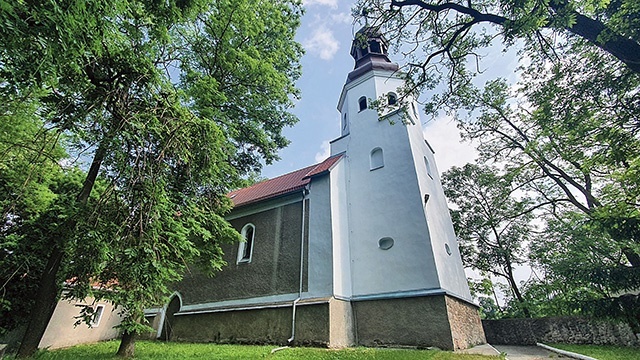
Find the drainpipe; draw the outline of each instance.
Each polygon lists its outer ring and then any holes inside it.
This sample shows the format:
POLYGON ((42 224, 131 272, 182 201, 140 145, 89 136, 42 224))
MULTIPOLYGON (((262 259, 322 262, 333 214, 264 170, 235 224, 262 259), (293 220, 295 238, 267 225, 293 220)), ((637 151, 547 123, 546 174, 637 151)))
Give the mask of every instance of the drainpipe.
POLYGON ((300 265, 299 288, 298 297, 294 301, 292 305, 292 330, 291 337, 287 341, 288 344, 292 344, 295 338, 295 331, 296 311, 297 305, 301 299, 302 294, 303 290, 303 281, 304 259, 304 251, 305 229, 305 214, 306 206, 305 202, 306 196, 309 192, 309 185, 306 185, 302 192, 302 213, 301 236, 300 265))

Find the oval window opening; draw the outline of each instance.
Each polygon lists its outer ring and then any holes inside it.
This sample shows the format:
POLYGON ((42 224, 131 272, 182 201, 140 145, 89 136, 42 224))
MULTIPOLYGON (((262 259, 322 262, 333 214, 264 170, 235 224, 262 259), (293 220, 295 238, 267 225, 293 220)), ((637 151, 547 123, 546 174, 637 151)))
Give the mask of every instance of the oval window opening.
POLYGON ((379 246, 379 248, 383 250, 387 250, 391 248, 394 244, 394 240, 392 238, 388 237, 383 237, 385 238, 381 238, 378 242, 379 246))
POLYGON ((451 255, 452 253, 449 245, 445 243, 445 249, 448 255, 451 255))

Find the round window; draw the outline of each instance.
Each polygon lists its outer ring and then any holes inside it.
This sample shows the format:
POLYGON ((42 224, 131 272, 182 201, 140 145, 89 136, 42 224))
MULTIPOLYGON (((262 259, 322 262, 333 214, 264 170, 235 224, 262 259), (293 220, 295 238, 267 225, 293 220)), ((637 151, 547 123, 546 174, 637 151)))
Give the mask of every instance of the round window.
POLYGON ((394 244, 394 240, 392 238, 388 237, 383 237, 385 238, 381 238, 378 242, 379 248, 383 250, 387 250, 391 248, 394 244))

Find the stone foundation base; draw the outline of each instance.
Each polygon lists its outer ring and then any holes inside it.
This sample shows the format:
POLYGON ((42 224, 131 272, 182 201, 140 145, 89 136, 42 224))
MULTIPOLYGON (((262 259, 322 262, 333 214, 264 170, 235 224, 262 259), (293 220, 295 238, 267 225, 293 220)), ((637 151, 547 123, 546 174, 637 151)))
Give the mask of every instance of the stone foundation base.
POLYGON ((357 333, 357 344, 365 346, 404 346, 435 347, 447 350, 465 349, 486 342, 477 308, 470 304, 446 295, 429 296, 353 302, 357 333))
MULTIPOLYGON (((207 313, 175 316, 172 332, 171 340, 176 341, 230 343, 253 344, 272 344, 285 345, 292 334, 292 305, 285 307, 222 311, 207 313)), ((315 305, 301 305, 296 307, 296 324, 294 344, 303 345, 329 346, 329 317, 328 304, 317 304, 315 305)))
MULTIPOLYGON (((435 347, 448 350, 464 349, 486 342, 477 309, 474 305, 446 295, 428 296, 359 301, 344 301, 332 298, 321 303, 299 304, 296 309, 296 316, 294 344, 335 347, 362 346, 402 346, 435 347)), ((282 304, 275 306, 265 306, 252 308, 215 310, 196 314, 175 315, 173 319, 171 340, 180 341, 259 344, 267 343, 285 345, 292 334, 292 304, 282 304)))

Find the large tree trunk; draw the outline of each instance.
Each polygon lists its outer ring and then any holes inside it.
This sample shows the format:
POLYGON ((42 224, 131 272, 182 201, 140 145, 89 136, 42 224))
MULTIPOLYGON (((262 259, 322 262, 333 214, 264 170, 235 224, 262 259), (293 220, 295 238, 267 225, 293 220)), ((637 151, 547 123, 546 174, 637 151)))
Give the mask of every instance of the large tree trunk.
POLYGON ((32 356, 36 351, 55 309, 60 291, 57 275, 64 253, 57 245, 52 250, 45 268, 39 283, 36 301, 33 308, 28 326, 18 351, 18 357, 23 358, 32 356))
MULTIPOLYGON (((585 16, 574 11, 570 11, 574 18, 574 23, 566 27, 568 31, 583 38, 612 55, 625 64, 634 72, 640 73, 640 44, 631 39, 625 38, 606 26, 603 22, 585 16)), ((550 7, 557 11, 565 11, 569 3, 565 0, 559 1, 550 1, 550 7)))
MULTIPOLYGON (((62 245, 56 244, 52 249, 47 263, 40 280, 35 304, 30 316, 29 324, 23 338, 17 355, 21 358, 30 357, 35 353, 54 312, 61 289, 58 277, 61 262, 64 256, 64 251, 62 245)), ((98 174, 101 165, 106 153, 106 149, 100 145, 95 154, 90 169, 84 182, 83 187, 76 198, 76 202, 81 205, 86 204, 88 200, 98 174)), ((77 223, 76 219, 72 218, 60 226, 65 228, 60 233, 64 235, 68 230, 74 229, 77 223)))
POLYGON ((510 259, 507 259, 507 264, 505 268, 507 273, 507 280, 511 288, 514 295, 521 306, 523 311, 524 316, 527 318, 531 318, 531 314, 525 301, 518 287, 517 282, 513 274, 513 269, 510 262, 510 259))
MULTIPOLYGON (((565 29, 570 32, 585 39, 615 57, 628 66, 634 73, 640 73, 640 45, 636 39, 627 38, 619 34, 600 20, 590 18, 567 8, 568 4, 568 0, 557 0, 549 2, 549 6, 557 12, 568 11, 573 17, 574 21, 571 25, 567 25, 565 29)), ((452 10, 471 16, 477 22, 489 22, 499 25, 503 25, 510 20, 503 16, 489 13, 482 13, 474 8, 453 2, 437 3, 431 3, 421 0, 391 0, 391 6, 400 8, 408 6, 416 6, 429 11, 437 13, 452 10)))
POLYGON ((116 355, 120 357, 129 358, 134 356, 135 352, 135 333, 131 333, 127 331, 124 331, 122 336, 120 345, 116 355))

